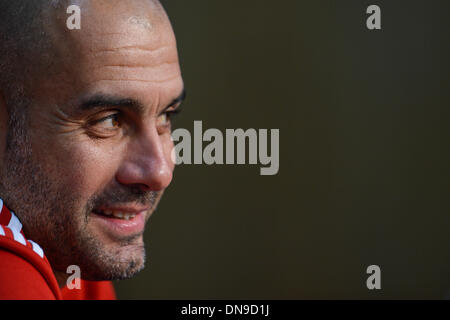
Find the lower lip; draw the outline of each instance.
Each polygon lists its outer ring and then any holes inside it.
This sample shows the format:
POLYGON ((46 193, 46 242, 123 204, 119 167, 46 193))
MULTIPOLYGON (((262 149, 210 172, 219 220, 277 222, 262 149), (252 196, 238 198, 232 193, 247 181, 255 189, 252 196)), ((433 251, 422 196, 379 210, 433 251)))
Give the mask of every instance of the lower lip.
POLYGON ((96 213, 92 213, 92 217, 97 221, 102 224, 103 227, 109 234, 119 238, 124 237, 135 235, 143 232, 145 224, 145 219, 146 211, 142 211, 133 218, 128 220, 123 219, 115 218, 111 216, 104 216, 96 213))

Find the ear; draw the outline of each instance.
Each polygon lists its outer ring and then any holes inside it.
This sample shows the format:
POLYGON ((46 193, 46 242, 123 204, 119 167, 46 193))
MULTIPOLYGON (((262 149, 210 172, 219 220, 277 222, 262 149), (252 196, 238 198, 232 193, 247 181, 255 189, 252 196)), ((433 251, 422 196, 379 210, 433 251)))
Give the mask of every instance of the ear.
POLYGON ((4 158, 6 147, 6 142, 8 130, 9 120, 9 114, 7 109, 6 102, 4 98, 4 94, 0 91, 0 166, 2 163, 4 158))

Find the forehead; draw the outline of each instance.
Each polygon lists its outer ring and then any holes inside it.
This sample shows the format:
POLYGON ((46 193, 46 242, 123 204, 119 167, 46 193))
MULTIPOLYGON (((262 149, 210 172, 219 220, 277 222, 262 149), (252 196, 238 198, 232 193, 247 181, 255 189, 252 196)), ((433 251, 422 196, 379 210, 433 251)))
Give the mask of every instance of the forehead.
POLYGON ((182 87, 182 83, 175 38, 169 21, 163 10, 157 5, 150 1, 133 0, 127 1, 107 0, 109 1, 81 1, 81 30, 69 30, 66 26, 66 20, 69 15, 64 12, 54 12, 50 15, 53 19, 48 31, 51 35, 55 44, 56 58, 63 65, 63 69, 66 75, 70 74, 70 79, 61 82, 83 90, 84 94, 95 93, 107 93, 111 91, 120 95, 132 95, 157 92, 162 100, 173 99, 173 94, 178 94, 182 87))

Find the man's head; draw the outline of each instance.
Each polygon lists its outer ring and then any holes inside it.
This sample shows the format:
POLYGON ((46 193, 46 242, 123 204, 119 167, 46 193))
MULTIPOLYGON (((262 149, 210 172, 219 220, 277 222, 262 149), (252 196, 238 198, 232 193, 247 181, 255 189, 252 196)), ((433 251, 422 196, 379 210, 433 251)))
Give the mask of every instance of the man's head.
POLYGON ((173 171, 170 114, 178 107, 184 93, 174 35, 168 19, 159 2, 150 0, 123 0, 49 1, 0 0, 0 37, 5 43, 0 52, 0 196, 20 218, 27 236, 41 245, 54 270, 63 274, 69 264, 80 265, 82 277, 89 280, 104 280, 130 277, 143 268, 145 257, 142 237, 144 224, 154 210, 164 190, 170 183, 173 171), (77 4, 81 10, 81 30, 68 30, 66 23, 68 17, 67 6, 77 4))

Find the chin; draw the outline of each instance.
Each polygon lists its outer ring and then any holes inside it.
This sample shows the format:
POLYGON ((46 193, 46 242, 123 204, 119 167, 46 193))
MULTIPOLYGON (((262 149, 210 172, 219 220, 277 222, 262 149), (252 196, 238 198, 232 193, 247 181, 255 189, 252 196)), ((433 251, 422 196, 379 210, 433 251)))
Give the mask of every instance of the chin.
POLYGON ((81 270, 82 279, 94 281, 117 280, 127 279, 131 278, 144 269, 146 257, 145 250, 143 245, 130 245, 125 247, 122 247, 112 254, 103 253, 100 257, 96 257, 97 259, 95 268, 90 268, 86 265, 86 272, 83 272, 83 267, 81 270))
POLYGON ((114 280, 127 279, 132 277, 142 270, 145 265, 146 256, 143 238, 143 233, 131 237, 118 239, 113 239, 101 232, 96 234, 91 233, 89 237, 84 237, 78 251, 83 254, 78 255, 78 259, 74 259, 74 264, 79 265, 81 270, 81 277, 86 280, 95 281, 114 280))

